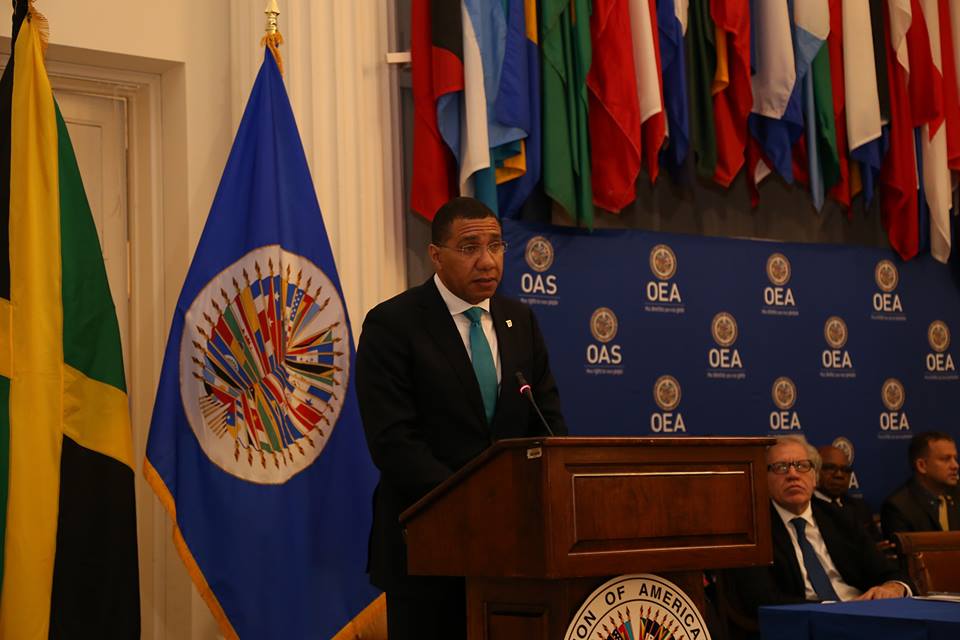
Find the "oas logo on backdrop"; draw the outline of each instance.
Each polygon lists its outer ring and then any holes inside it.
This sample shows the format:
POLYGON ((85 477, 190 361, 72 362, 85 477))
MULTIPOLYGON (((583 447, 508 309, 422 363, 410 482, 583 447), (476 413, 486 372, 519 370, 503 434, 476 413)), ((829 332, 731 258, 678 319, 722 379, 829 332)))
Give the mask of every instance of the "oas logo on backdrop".
POLYGON ((715 315, 711 323, 711 334, 717 346, 708 350, 708 366, 707 377, 718 379, 744 379, 746 376, 739 351, 734 345, 738 337, 738 325, 733 315, 727 312, 720 312, 715 315))
POLYGON ((876 265, 874 271, 874 279, 878 289, 872 296, 872 310, 871 319, 882 320, 905 321, 906 317, 900 296, 895 291, 899 283, 899 273, 894 263, 888 259, 882 259, 876 265))
POLYGON ((935 320, 929 326, 927 332, 927 338, 931 351, 926 354, 926 367, 925 380, 957 380, 960 376, 958 376, 954 361, 949 350, 951 339, 948 325, 943 320, 935 320))
POLYGON ((789 377, 781 376, 774 381, 771 390, 771 396, 776 410, 770 412, 769 426, 771 431, 803 430, 801 424, 798 413, 794 409, 798 396, 797 386, 789 377))
POLYGON ((675 253, 667 244, 657 244, 651 251, 649 257, 649 265, 652 273, 656 279, 648 282, 645 289, 646 301, 644 307, 645 311, 652 312, 681 314, 685 312, 685 308, 678 285, 672 281, 677 272, 678 262, 675 253))
POLYGON ((679 409, 682 393, 679 381, 671 375, 661 375, 654 384, 653 393, 655 402, 661 411, 652 413, 650 419, 651 432, 658 433, 686 432, 684 420, 679 409))
POLYGON ((689 596, 675 584, 659 576, 651 574, 637 574, 614 577, 596 589, 586 600, 574 616, 563 640, 711 640, 709 632, 696 606, 689 596))
POLYGON ((623 358, 621 346, 613 342, 616 337, 619 326, 617 317, 613 310, 607 307, 599 307, 592 314, 589 321, 589 328, 594 341, 588 344, 586 350, 586 373, 592 375, 623 375, 623 358))
POLYGON ((792 275, 791 263, 783 253, 773 253, 768 258, 766 264, 766 275, 771 284, 763 288, 763 306, 760 312, 765 315, 784 316, 798 316, 799 312, 793 291, 788 285, 792 275))
POLYGON ((553 306, 559 305, 559 284, 557 275, 547 273, 553 264, 555 256, 554 248, 550 240, 542 236, 534 236, 527 243, 524 253, 525 262, 532 272, 525 272, 521 274, 520 288, 523 294, 521 300, 527 304, 535 304, 553 306))
POLYGON ((822 351, 820 376, 824 378, 855 378, 856 374, 849 351, 844 348, 849 338, 848 328, 843 319, 838 316, 831 316, 826 320, 823 332, 828 348, 822 351))
MULTIPOLYGON (((845 455, 849 465, 853 464, 855 456, 855 450, 852 441, 845 437, 839 436, 833 440, 832 445, 834 447, 841 450, 845 455)), ((850 483, 849 488, 853 490, 859 490, 860 486, 855 472, 851 471, 850 483)))
POLYGON ((905 409, 906 397, 905 389, 901 381, 895 378, 888 378, 883 383, 881 389, 881 400, 885 410, 880 413, 879 422, 881 430, 879 437, 883 439, 899 439, 911 437, 909 433, 902 433, 910 430, 909 420, 905 409))

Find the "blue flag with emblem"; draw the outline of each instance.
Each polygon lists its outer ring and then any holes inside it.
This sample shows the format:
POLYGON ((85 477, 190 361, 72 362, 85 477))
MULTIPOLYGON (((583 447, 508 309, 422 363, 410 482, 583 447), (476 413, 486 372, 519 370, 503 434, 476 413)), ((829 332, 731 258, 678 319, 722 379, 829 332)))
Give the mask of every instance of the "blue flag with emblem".
POLYGON ((364 572, 371 500, 376 475, 365 446, 351 375, 355 352, 342 291, 297 127, 276 61, 268 51, 255 83, 174 313, 152 419, 144 468, 147 479, 173 519, 175 544, 194 582, 227 638, 331 638, 377 597, 364 572))

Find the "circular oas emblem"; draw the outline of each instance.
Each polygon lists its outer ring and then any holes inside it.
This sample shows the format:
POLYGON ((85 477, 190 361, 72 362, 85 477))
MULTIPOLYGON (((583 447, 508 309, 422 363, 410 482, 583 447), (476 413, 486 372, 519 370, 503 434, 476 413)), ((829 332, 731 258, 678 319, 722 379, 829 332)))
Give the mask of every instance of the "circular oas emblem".
POLYGON ((949 329, 945 322, 940 320, 936 320, 929 325, 928 332, 928 340, 931 347, 934 351, 940 353, 946 351, 950 344, 950 334, 949 329))
POLYGON ((831 316, 826 321, 824 327, 824 337, 829 346, 833 349, 840 349, 846 344, 848 337, 848 332, 847 327, 843 319, 837 316, 831 316))
POLYGON ((610 342, 616 336, 618 328, 618 321, 614 312, 610 309, 606 307, 600 307, 593 312, 590 321, 590 327, 593 337, 598 341, 604 343, 610 342))
POLYGON ((854 447, 852 442, 847 438, 841 436, 834 439, 832 446, 839 449, 844 452, 848 460, 848 464, 852 464, 854 460, 854 447))
POLYGON ((662 375, 656 381, 654 387, 654 398, 657 405, 664 411, 668 412, 674 410, 679 405, 681 398, 681 388, 677 379, 670 375, 662 375))
POLYGON ((787 257, 781 253, 773 253, 768 258, 766 265, 766 273, 771 283, 777 286, 785 286, 791 277, 791 265, 787 257))
POLYGON ((885 380, 882 386, 882 400, 885 407, 890 411, 898 411, 903 405, 905 401, 905 390, 901 382, 895 378, 890 378, 885 380))
POLYGON ((186 417, 204 454, 223 471, 243 480, 265 484, 281 484, 311 465, 323 450, 337 422, 343 403, 350 371, 350 337, 344 305, 333 283, 321 269, 304 257, 287 251, 276 244, 255 249, 212 278, 194 299, 186 313, 180 344, 181 396, 186 417))
POLYGON ((613 578, 596 589, 586 600, 573 618, 564 636, 564 640, 699 640, 710 640, 710 634, 699 611, 690 597, 671 581, 652 574, 634 574, 613 578))
POLYGON ((888 259, 884 259, 877 263, 874 274, 876 283, 879 289, 885 292, 891 292, 897 287, 899 280, 899 275, 896 267, 893 262, 888 259))
POLYGON ((531 269, 537 272, 543 272, 547 270, 551 267, 554 260, 554 250, 550 241, 542 236, 535 236, 527 242, 524 256, 526 262, 531 269))
POLYGON ((650 251, 649 261, 651 270, 658 279, 665 280, 672 278, 675 274, 677 269, 677 262, 676 257, 672 249, 667 244, 658 244, 650 251))
POLYGON ((793 407, 797 399, 797 388, 793 381, 788 377, 783 376, 776 379, 773 384, 771 391, 773 401, 776 407, 782 411, 787 411, 793 407))
POLYGON ((714 340, 720 347, 730 347, 736 340, 738 336, 738 327, 735 319, 730 313, 724 312, 720 312, 715 315, 711 323, 711 332, 714 340))

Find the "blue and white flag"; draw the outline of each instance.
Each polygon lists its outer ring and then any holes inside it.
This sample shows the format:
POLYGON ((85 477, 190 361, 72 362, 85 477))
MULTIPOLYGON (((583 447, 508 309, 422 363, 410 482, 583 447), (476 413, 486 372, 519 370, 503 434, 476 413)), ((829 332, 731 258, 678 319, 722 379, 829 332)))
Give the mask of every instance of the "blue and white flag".
POLYGON ((342 291, 297 127, 276 61, 268 51, 255 83, 174 314, 150 429, 144 473, 173 520, 176 545, 195 583, 228 638, 330 638, 377 596, 364 574, 375 471, 367 453, 351 378, 355 352, 342 291))

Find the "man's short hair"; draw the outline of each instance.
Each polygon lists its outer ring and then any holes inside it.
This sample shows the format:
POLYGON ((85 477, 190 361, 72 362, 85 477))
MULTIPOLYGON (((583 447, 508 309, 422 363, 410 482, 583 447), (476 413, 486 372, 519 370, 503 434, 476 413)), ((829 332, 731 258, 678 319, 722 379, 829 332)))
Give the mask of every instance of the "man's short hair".
POLYGON ((788 435, 784 436, 776 436, 775 443, 768 448, 768 451, 774 447, 779 445, 794 444, 800 444, 806 450, 808 457, 814 464, 814 469, 818 474, 822 466, 822 458, 817 449, 807 441, 805 437, 801 435, 788 435))
POLYGON ((450 237, 450 232, 453 222, 458 219, 480 219, 492 217, 500 224, 499 219, 493 211, 482 202, 474 198, 468 197, 457 197, 448 201, 437 210, 431 226, 431 240, 432 244, 439 246, 450 237))
POLYGON ((930 443, 936 441, 945 441, 954 442, 954 438, 948 433, 937 431, 928 431, 915 434, 911 440, 908 449, 908 457, 911 470, 915 470, 915 464, 918 459, 925 458, 929 453, 930 443))

